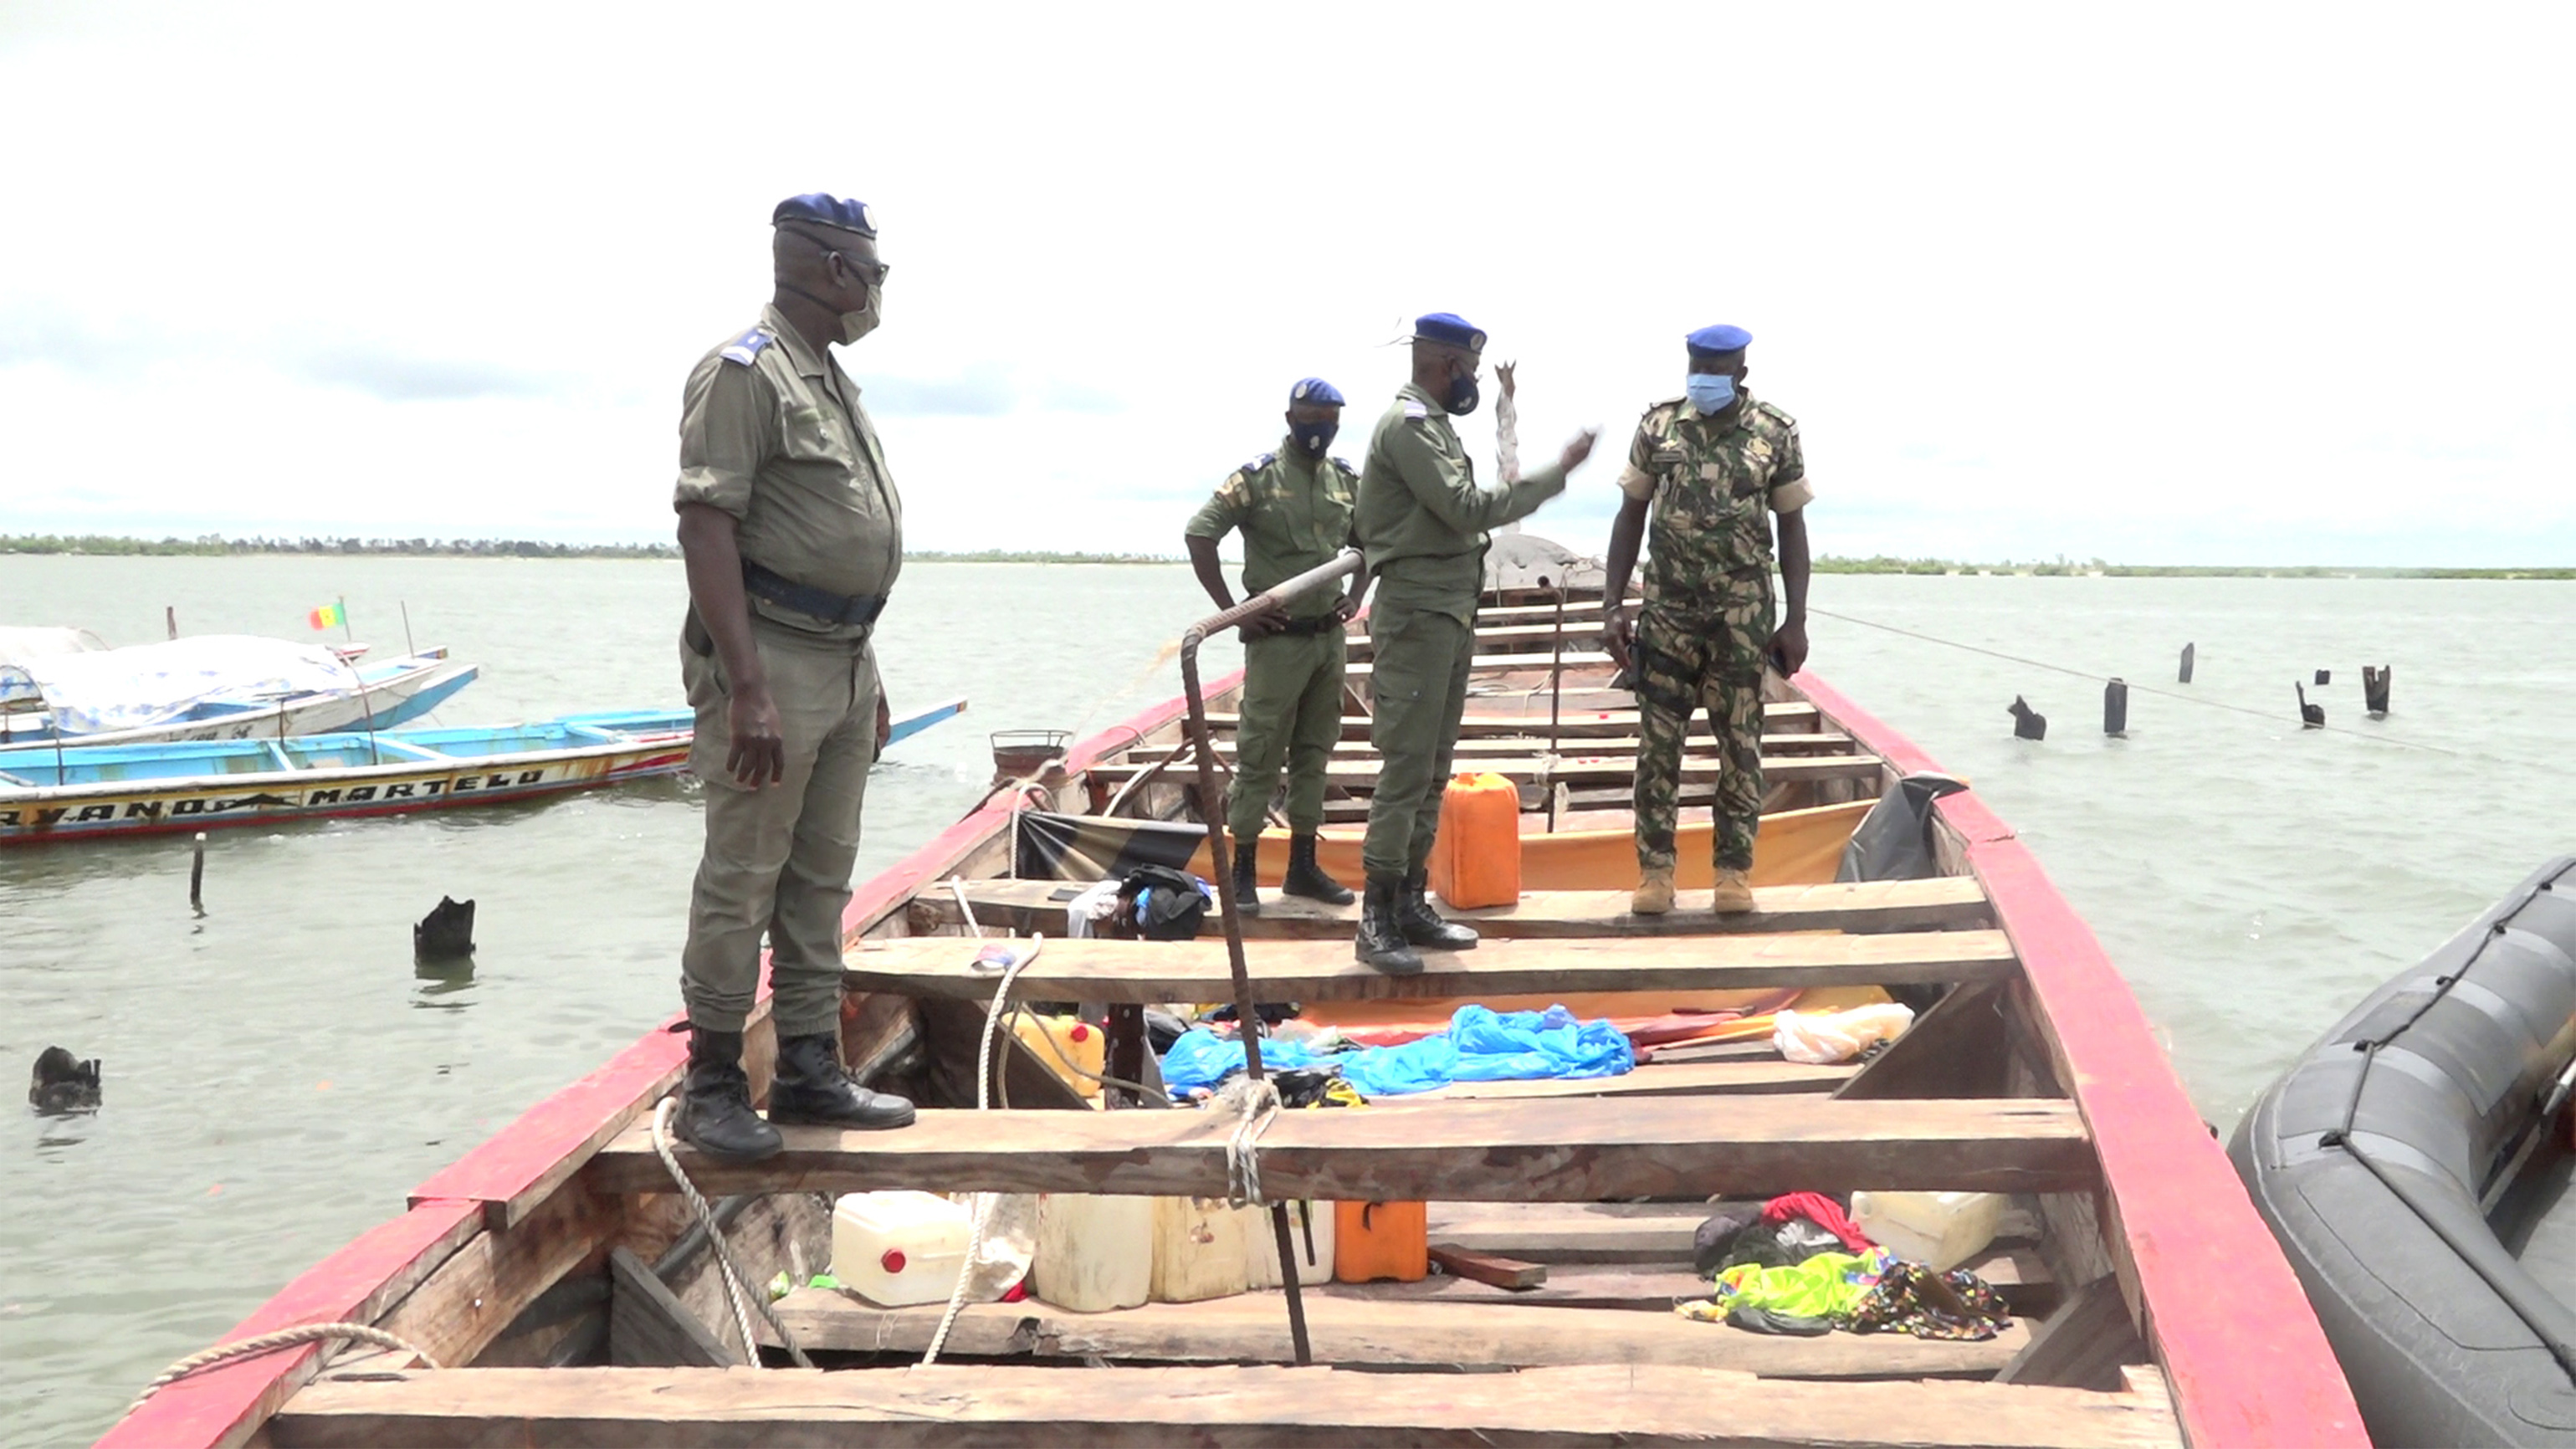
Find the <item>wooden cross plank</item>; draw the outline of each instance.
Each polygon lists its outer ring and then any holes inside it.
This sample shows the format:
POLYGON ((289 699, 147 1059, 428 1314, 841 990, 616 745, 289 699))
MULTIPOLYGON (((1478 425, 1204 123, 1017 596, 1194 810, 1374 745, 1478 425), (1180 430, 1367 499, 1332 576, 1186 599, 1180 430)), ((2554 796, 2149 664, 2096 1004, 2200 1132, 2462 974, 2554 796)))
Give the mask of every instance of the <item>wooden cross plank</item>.
MULTIPOLYGON (((1540 1112, 1513 1101, 1456 1101, 1284 1113, 1265 1130, 1259 1150, 1262 1185, 1273 1197, 1365 1201, 1452 1199, 1591 1202, 1628 1197, 1766 1196, 1796 1190, 1893 1189, 2019 1191, 2090 1190, 2095 1174, 2086 1130, 2068 1102, 2049 1100, 1841 1102, 1804 1095, 1742 1095, 1718 1111, 1686 1096, 1559 1100, 1540 1112)), ((752 1165, 720 1165, 683 1146, 680 1157, 703 1192, 921 1190, 1224 1196, 1228 1186, 1227 1146, 1235 1119, 1209 1111, 1179 1109, 1100 1112, 923 1110, 912 1128, 865 1133, 788 1126, 782 1153, 752 1165)), ((587 1172, 603 1192, 652 1192, 667 1189, 668 1176, 640 1124, 600 1153, 587 1172)))
MULTIPOLYGON (((1449 918, 1467 922, 1489 939, 1518 937, 1581 938, 1624 936, 1667 937, 1829 931, 1860 933, 1968 929, 1991 925, 1991 912, 1980 884, 1970 876, 1907 881, 1859 882, 1756 888, 1754 911, 1722 916, 1698 908, 1642 917, 1630 913, 1628 891, 1530 891, 1515 906, 1442 911, 1449 918)), ((966 896, 983 928, 1046 932, 1051 939, 1067 929, 1064 903, 1082 888, 1064 881, 983 880, 966 883, 966 896)), ((1358 905, 1333 907, 1302 898, 1271 894, 1264 898, 1262 914, 1240 923, 1247 939, 1303 938, 1349 941, 1358 922, 1358 905)), ((944 890, 918 896, 911 905, 916 931, 965 924, 953 894, 944 890)), ((1211 937, 1222 932, 1213 910, 1201 930, 1211 937)))
MULTIPOLYGON (((2029 1335, 2020 1321, 1984 1342, 1938 1342, 1892 1334, 1783 1338, 1685 1319, 1662 1304, 1660 1313, 1571 1307, 1549 1314, 1504 1313, 1465 1303, 1379 1300, 1344 1294, 1335 1286, 1308 1289, 1303 1298, 1315 1360, 1327 1364, 1417 1366, 1464 1364, 1525 1367, 1588 1364, 1678 1365, 1741 1370, 1779 1378, 1828 1379, 1990 1377, 2018 1353, 2029 1335)), ((1180 1363, 1290 1361, 1292 1350, 1282 1294, 1265 1291, 1225 1298, 1086 1313, 1059 1310, 1040 1302, 972 1305, 962 1312, 943 1352, 958 1357, 1108 1358, 1180 1363)), ((925 1348, 946 1305, 884 1310, 835 1291, 804 1289, 776 1305, 789 1331, 806 1350, 918 1353, 925 1348)))
MULTIPOLYGON (((1546 752, 1544 717, 1513 735, 1459 739, 1452 754, 1461 759, 1542 755, 1546 752)), ((1849 752, 1854 738, 1837 731, 1767 732, 1760 737, 1764 754, 1795 750, 1832 750, 1849 752)), ((1634 757, 1642 747, 1640 739, 1632 735, 1586 739, 1565 736, 1557 753, 1566 758, 1634 757)), ((1126 752, 1124 764, 1143 764, 1165 759, 1179 752, 1180 745, 1141 745, 1126 752)), ((1375 756, 1375 749, 1365 738, 1339 740, 1333 750, 1335 759, 1375 756)), ((1685 754, 1705 753, 1718 747, 1713 735, 1702 732, 1685 739, 1685 754)), ((1237 749, 1232 738, 1215 738, 1214 746, 1219 758, 1234 758, 1237 749)))
MULTIPOLYGON (((1635 990, 1711 991, 1744 987, 1896 984, 2000 979, 2015 968, 2014 950, 2000 931, 1971 930, 1852 935, 1827 934, 1741 935, 1657 940, 1618 937, 1498 940, 1471 951, 1430 953, 1419 976, 1395 977, 1355 962, 1347 945, 1337 941, 1263 941, 1246 954, 1254 998, 1264 1001, 1334 1001, 1635 990)), ((1153 1003, 1225 999, 1231 977, 1224 945, 1215 939, 1178 942, 1050 939, 1017 978, 1019 1000, 1153 1003)), ((844 984, 850 989, 990 1001, 995 974, 973 968, 978 941, 954 936, 869 940, 845 956, 844 984)))
MULTIPOLYGON (((1635 756, 1562 756, 1552 761, 1528 756, 1472 757, 1475 770, 1500 775, 1517 783, 1563 783, 1574 785, 1632 782, 1636 772, 1635 756)), ((1875 777, 1884 762, 1873 754, 1837 755, 1765 755, 1761 762, 1766 785, 1791 781, 1875 777)), ((1325 767, 1326 782, 1355 793, 1370 792, 1384 767, 1377 759, 1333 758, 1325 767)), ((1710 785, 1718 779, 1723 765, 1715 757, 1685 753, 1677 776, 1682 784, 1710 785)), ((1147 766, 1118 764, 1095 766, 1091 773, 1096 780, 1121 784, 1147 766)))
MULTIPOLYGON (((1566 708, 1561 711, 1557 731, 1562 738, 1589 738, 1636 735, 1639 715, 1632 704, 1622 708, 1566 708)), ((1548 701, 1544 691, 1533 699, 1534 711, 1521 713, 1469 712, 1461 720, 1461 739, 1499 735, 1525 735, 1547 729, 1548 701)), ((1816 726, 1820 717, 1815 705, 1799 702, 1771 702, 1765 705, 1765 725, 1793 729, 1816 726)), ((1229 735, 1238 727, 1240 715, 1234 712, 1211 712, 1208 717, 1212 734, 1229 735)), ((1366 715, 1346 714, 1343 720, 1344 739, 1366 739, 1371 723, 1366 715)), ((1701 714, 1696 734, 1706 738, 1705 716, 1701 714)))
POLYGON ((1342 1446, 1353 1443, 1506 1443, 1525 1446, 1909 1445, 2129 1449, 2181 1443, 2171 1400, 2153 1371, 2135 1373, 2122 1393, 1953 1381, 1772 1381, 1732 1369, 1587 1364, 1490 1375, 1349 1373, 1322 1366, 1207 1366, 1070 1370, 1046 1366, 943 1365, 890 1371, 663 1369, 453 1369, 317 1382, 299 1393, 269 1427, 278 1449, 357 1449, 389 1443, 561 1445, 647 1442, 675 1449, 762 1444, 866 1443, 896 1449, 946 1449, 959 1444, 1076 1444, 1121 1449, 1342 1446))

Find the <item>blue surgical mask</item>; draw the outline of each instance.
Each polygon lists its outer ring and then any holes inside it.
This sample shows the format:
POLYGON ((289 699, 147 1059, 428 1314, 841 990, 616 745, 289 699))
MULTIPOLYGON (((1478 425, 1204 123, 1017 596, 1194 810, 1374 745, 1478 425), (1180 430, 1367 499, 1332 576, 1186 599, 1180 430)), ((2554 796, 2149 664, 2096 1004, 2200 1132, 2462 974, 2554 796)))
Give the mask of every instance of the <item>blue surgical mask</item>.
POLYGON ((1289 428, 1289 435, 1295 447, 1309 458, 1321 458, 1337 434, 1337 423, 1292 423, 1289 428))
POLYGON ((1478 382, 1475 374, 1469 373, 1452 378, 1445 405, 1448 412, 1454 415, 1463 416, 1473 413, 1479 404, 1478 382))
POLYGON ((1686 382, 1686 395, 1694 407, 1703 415, 1714 415, 1734 403, 1737 398, 1734 377, 1726 374, 1690 374, 1686 382))

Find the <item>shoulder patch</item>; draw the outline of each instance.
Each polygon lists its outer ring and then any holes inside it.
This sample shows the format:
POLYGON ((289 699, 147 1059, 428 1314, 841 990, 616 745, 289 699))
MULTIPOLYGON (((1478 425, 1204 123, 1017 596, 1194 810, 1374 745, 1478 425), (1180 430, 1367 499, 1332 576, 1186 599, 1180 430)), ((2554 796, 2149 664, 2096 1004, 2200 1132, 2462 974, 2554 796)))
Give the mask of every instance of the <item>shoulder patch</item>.
POLYGON ((1403 416, 1409 420, 1426 420, 1429 416, 1428 408, 1421 400, 1406 397, 1403 401, 1403 416))
POLYGON ((764 328, 754 327, 720 350, 719 355, 727 361, 747 367, 753 365, 759 353, 775 340, 773 333, 764 328))
POLYGON ((1755 403, 1756 409, 1781 425, 1794 428, 1796 420, 1782 410, 1765 400, 1756 399, 1755 403))
POLYGON ((1273 452, 1265 452, 1243 465, 1238 471, 1247 478, 1272 464, 1278 456, 1273 452))

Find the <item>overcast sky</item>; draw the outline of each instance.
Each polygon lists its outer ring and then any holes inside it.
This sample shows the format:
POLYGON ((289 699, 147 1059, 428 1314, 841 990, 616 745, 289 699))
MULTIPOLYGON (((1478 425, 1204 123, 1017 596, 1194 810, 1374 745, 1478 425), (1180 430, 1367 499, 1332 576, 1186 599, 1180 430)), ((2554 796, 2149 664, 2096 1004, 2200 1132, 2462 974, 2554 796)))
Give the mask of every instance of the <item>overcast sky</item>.
MULTIPOLYGON (((1798 417, 1818 491, 1811 531, 1820 551, 2129 561, 2507 565, 2576 562, 2576 241, 2568 219, 2569 11, 2331 6, 1045 6, 62 6, 0 3, 0 529, 666 539, 680 384, 698 355, 752 321, 767 293, 768 211, 782 195, 826 189, 871 203, 893 271, 882 331, 843 355, 876 416, 920 546, 1176 550, 1185 516, 1230 467, 1277 444, 1287 385, 1321 373, 1354 399, 1337 450, 1355 459, 1404 370, 1398 319, 1453 309, 1490 331, 1489 358, 1520 358, 1526 457, 1598 424, 1604 452, 1531 528, 1598 549, 1636 413, 1680 389, 1684 332, 1728 320, 1754 332, 1752 390, 1798 417)), ((1461 426, 1489 450, 1490 411, 1461 426)))

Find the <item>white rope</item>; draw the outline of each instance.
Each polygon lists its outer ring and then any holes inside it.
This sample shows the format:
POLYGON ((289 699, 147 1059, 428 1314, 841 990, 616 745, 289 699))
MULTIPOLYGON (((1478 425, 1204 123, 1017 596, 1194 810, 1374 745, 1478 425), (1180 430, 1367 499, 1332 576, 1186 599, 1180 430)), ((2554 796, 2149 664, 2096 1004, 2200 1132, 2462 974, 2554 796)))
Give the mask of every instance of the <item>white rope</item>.
MULTIPOLYGON (((969 1239, 950 1298, 921 1362, 922 1367, 934 1366, 962 1309, 982 1245, 1001 1195, 993 1193, 977 1193, 969 1239)), ((1025 954, 1016 954, 1004 969, 987 1012, 977 1058, 977 1111, 990 1110, 993 1046, 1012 986, 1023 969, 1041 953, 1044 936, 1032 935, 1025 954)), ((984 958, 979 955, 969 969, 985 969, 984 958)), ((957 887, 961 904, 964 898, 962 882, 951 882, 957 887)))
POLYGON ((329 1322, 293 1327, 230 1342, 188 1356, 177 1361, 148 1384, 124 1412, 130 1416, 168 1384, 214 1365, 302 1344, 352 1339, 416 1357, 424 1368, 436 1370, 440 1366, 428 1352, 392 1333, 366 1325, 344 1322, 329 1322))
POLYGON ((974 913, 967 891, 965 879, 961 876, 952 876, 947 883, 958 904, 964 921, 973 936, 981 938, 984 932, 974 913))
POLYGON ((684 1171, 671 1145, 670 1122, 678 1107, 676 1096, 667 1096, 658 1103, 650 1122, 653 1146, 707 1234, 748 1361, 755 1368, 760 1366, 759 1344, 751 1325, 750 1305, 769 1326, 798 1368, 815 1367, 768 1303, 765 1292, 755 1298, 747 1292, 744 1281, 710 1205, 684 1171))
POLYGON ((1259 1081, 1240 1075, 1225 1082, 1216 1096, 1217 1109, 1236 1113, 1238 1119, 1226 1145, 1230 1205, 1238 1207, 1264 1203, 1257 1154, 1258 1140, 1284 1108, 1274 1081, 1266 1077, 1259 1081))

